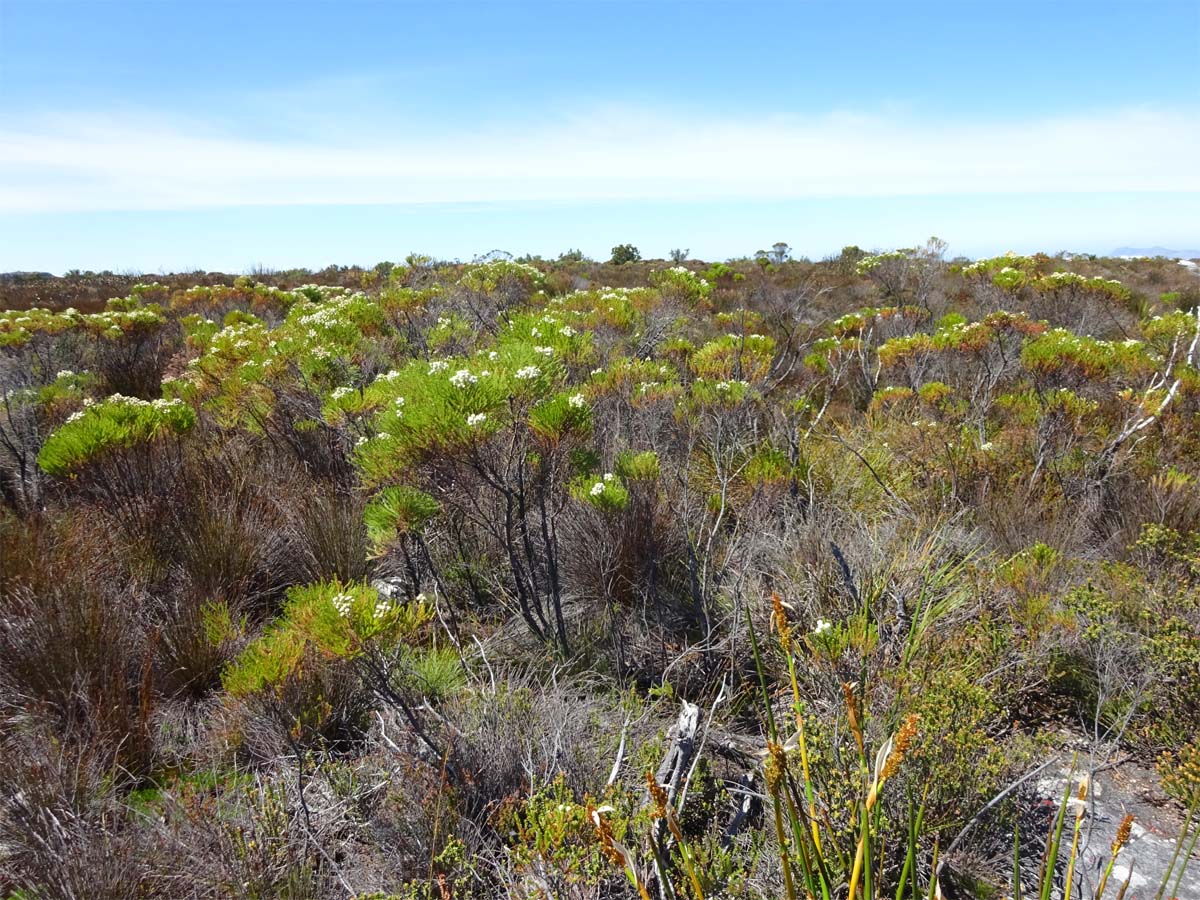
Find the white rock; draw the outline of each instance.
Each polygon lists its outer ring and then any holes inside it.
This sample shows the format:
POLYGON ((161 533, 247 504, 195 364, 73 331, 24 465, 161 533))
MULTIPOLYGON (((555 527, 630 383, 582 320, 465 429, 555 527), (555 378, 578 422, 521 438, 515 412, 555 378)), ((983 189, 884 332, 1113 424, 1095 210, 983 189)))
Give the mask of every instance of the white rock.
POLYGON ((399 579, 376 579, 371 582, 371 587, 375 589, 382 597, 389 600, 401 593, 401 584, 399 579))
POLYGON ((1135 890, 1147 884, 1148 878, 1138 873, 1136 869, 1133 872, 1132 877, 1130 877, 1130 867, 1126 865, 1115 865, 1112 870, 1110 880, 1114 883, 1118 885, 1124 884, 1126 878, 1130 878, 1129 885, 1135 890))

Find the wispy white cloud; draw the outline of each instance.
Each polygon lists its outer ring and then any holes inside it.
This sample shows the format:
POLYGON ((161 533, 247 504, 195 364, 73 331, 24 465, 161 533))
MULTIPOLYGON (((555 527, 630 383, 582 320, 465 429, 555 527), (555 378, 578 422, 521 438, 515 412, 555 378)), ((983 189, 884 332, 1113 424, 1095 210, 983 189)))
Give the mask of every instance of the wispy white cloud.
POLYGON ((195 209, 254 205, 636 200, 764 199, 796 197, 1003 194, 1021 192, 1200 192, 1200 118, 1192 110, 1123 110, 1104 115, 1073 115, 1013 122, 931 121, 896 115, 833 114, 817 118, 740 119, 732 116, 705 118, 629 108, 606 108, 533 125, 481 127, 437 134, 394 133, 363 138, 332 128, 302 139, 213 133, 188 123, 170 123, 144 116, 57 116, 0 127, 0 213, 195 209))

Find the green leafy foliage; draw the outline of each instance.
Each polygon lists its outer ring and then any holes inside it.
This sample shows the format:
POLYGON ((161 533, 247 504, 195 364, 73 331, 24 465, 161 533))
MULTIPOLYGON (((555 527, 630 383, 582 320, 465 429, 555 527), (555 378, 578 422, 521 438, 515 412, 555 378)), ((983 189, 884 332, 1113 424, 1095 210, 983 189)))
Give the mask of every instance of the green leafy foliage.
POLYGON ((63 425, 48 438, 38 455, 39 466, 48 474, 61 477, 75 473, 107 452, 116 449, 126 449, 169 436, 179 436, 194 427, 196 420, 195 411, 179 399, 147 401, 114 394, 106 400, 91 405, 71 415, 63 425))
POLYGON ((237 697, 277 688, 296 675, 314 658, 352 660, 371 645, 391 646, 411 636, 431 615, 423 602, 396 603, 381 597, 376 589, 360 584, 345 584, 334 581, 296 587, 289 592, 283 614, 262 636, 248 646, 223 674, 224 688, 237 697))
POLYGON ((623 265, 641 260, 641 255, 637 248, 631 244, 621 244, 612 248, 611 255, 611 262, 615 265, 623 265))
POLYGON ((383 553, 401 534, 420 531, 428 521, 436 515, 440 507, 433 497, 417 489, 395 484, 380 491, 365 508, 364 517, 369 537, 378 552, 383 553))

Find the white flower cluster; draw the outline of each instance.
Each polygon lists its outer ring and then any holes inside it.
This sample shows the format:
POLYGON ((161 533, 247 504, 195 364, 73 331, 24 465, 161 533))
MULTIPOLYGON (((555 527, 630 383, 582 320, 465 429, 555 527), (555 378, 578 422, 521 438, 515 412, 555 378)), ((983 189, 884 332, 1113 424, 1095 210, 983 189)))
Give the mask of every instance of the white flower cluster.
POLYGON ((221 329, 212 339, 212 350, 220 352, 232 352, 250 349, 260 343, 266 332, 262 325, 251 323, 235 323, 221 329))
POLYGON ((532 380, 541 376, 542 372, 540 368, 534 365, 530 365, 520 369, 515 373, 515 377, 519 380, 532 380))
POLYGON ((586 401, 582 393, 576 393, 568 398, 568 405, 574 408, 584 408, 586 405, 586 401))
POLYGON ((1068 349, 1072 350, 1081 351, 1091 347, 1099 350, 1108 351, 1112 350, 1119 346, 1132 349, 1143 346, 1143 342, 1132 339, 1128 339, 1119 343, 1111 340, 1095 339, 1085 335, 1078 335, 1068 329, 1056 328, 1046 332, 1044 336, 1048 338, 1053 337, 1068 349))
POLYGON ((505 259, 496 259, 470 267, 459 281, 460 285, 477 289, 490 283, 494 284, 506 278, 527 280, 538 286, 544 279, 543 273, 533 265, 505 259))
POLYGON ((450 383, 456 388, 461 389, 478 382, 479 378, 466 369, 461 369, 449 378, 450 383))
MULTIPOLYGON (((356 599, 349 593, 340 593, 331 598, 331 604, 341 617, 348 618, 352 611, 356 599)), ((397 609, 397 605, 380 595, 376 601, 371 612, 373 618, 377 620, 385 617, 397 609)))
POLYGON ((1089 278, 1068 272, 1056 272, 1046 277, 1057 284, 1075 284, 1101 291, 1111 292, 1111 287, 1124 288, 1122 282, 1117 279, 1106 279, 1101 276, 1096 276, 1089 278))
POLYGON ((340 386, 332 391, 330 396, 335 402, 340 400, 352 393, 352 389, 345 386, 340 386))
POLYGON ((859 313, 850 313, 837 318, 832 322, 832 326, 839 331, 844 331, 848 329, 860 327, 865 324, 866 320, 865 316, 859 313))
POLYGON ((60 379, 74 376, 75 373, 72 370, 66 369, 58 371, 56 375, 56 380, 60 379))
POLYGON ((1072 272, 1062 271, 1056 271, 1047 276, 1047 278, 1056 282, 1069 283, 1076 283, 1086 281, 1084 277, 1072 272))
POLYGON ((149 325, 158 324, 164 321, 163 316, 151 309, 142 308, 124 311, 109 311, 87 315, 84 320, 90 324, 107 326, 111 329, 126 324, 145 324, 149 325))
MULTIPOLYGON (((963 275, 970 275, 985 274, 995 268, 997 263, 1001 257, 993 259, 984 258, 967 265, 962 268, 963 275)), ((1014 253, 1010 253, 1001 258, 1025 263, 1029 261, 1027 257, 1021 257, 1014 253)), ((1010 272, 1012 268, 1006 266, 1010 272)))
POLYGON ((554 352, 553 348, 548 346, 535 346, 535 352, 545 356, 552 356, 554 352))
POLYGON ((395 370, 391 370, 386 373, 380 374, 375 381, 388 382, 393 381, 401 377, 401 373, 395 370))
POLYGON ((82 419, 84 415, 84 411, 76 411, 68 416, 65 423, 72 423, 78 421, 82 419))
POLYGON ((294 288, 290 293, 314 302, 341 297, 351 293, 349 288, 338 286, 309 283, 294 288))
POLYGON ((907 258, 908 254, 899 250, 894 250, 878 254, 866 256, 859 261, 856 266, 856 274, 863 275, 879 267, 884 261, 889 260, 903 259, 907 258))
POLYGON ((474 413, 467 416, 466 422, 469 427, 476 428, 482 425, 486 421, 487 417, 485 413, 474 413))
POLYGON ((428 375, 434 375, 446 371, 449 367, 449 362, 442 360, 436 360, 430 363, 428 371, 428 375))
POLYGON ((613 473, 609 472, 604 474, 601 479, 594 483, 589 492, 591 496, 595 497, 603 494, 607 483, 612 482, 615 477, 613 473))
POLYGON ((561 328, 559 333, 563 336, 569 338, 575 336, 578 332, 574 328, 569 325, 566 325, 561 328))
POLYGON ((352 595, 345 593, 339 593, 332 598, 331 603, 335 610, 343 617, 348 617, 351 611, 354 600, 352 595))
POLYGON ((832 624, 830 621, 819 618, 815 627, 811 633, 815 636, 821 636, 832 630, 832 624))
POLYGON ((706 289, 709 285, 707 280, 693 272, 684 266, 675 266, 666 270, 664 274, 669 273, 672 281, 676 284, 682 284, 689 283, 706 289))
POLYGON ((336 288, 317 289, 317 295, 315 299, 307 289, 301 288, 293 292, 304 296, 308 302, 302 308, 316 307, 297 318, 298 324, 310 330, 309 336, 313 336, 311 330, 317 328, 328 329, 347 321, 352 306, 365 300, 366 296, 361 293, 349 293, 346 289, 336 288))
POLYGON ((109 404, 118 404, 139 407, 149 407, 161 411, 180 407, 184 405, 182 400, 178 398, 170 399, 157 399, 149 401, 116 393, 109 396, 105 402, 109 404))
POLYGON ((309 330, 309 335, 313 337, 313 331, 318 328, 331 328, 339 323, 339 315, 348 304, 347 300, 339 300, 319 305, 316 310, 300 317, 297 322, 309 330))

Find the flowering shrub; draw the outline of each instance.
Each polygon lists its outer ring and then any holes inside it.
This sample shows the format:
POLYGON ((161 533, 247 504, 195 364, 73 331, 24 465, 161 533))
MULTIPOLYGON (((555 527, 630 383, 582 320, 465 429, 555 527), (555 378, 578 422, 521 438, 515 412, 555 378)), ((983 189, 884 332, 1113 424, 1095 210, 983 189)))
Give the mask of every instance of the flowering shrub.
MULTIPOLYGON (((408 466, 481 440, 514 422, 514 403, 531 409, 540 401, 549 400, 556 385, 561 384, 565 373, 560 357, 539 353, 536 347, 517 340, 504 340, 496 349, 469 359, 414 362, 386 378, 377 379, 353 404, 360 409, 378 409, 368 425, 372 434, 358 445, 356 455, 368 484, 380 484, 400 477, 408 466)), ((548 426, 555 410, 559 410, 561 422, 586 420, 586 411, 570 405, 565 397, 537 413, 538 420, 548 426)), ((354 396, 349 393, 333 400, 343 405, 354 396)))
POLYGON ((728 334, 702 346, 691 356, 690 364, 697 377, 718 380, 732 380, 757 381, 766 377, 774 360, 776 344, 773 338, 759 334, 740 335, 728 334))
POLYGON ((1121 342, 1108 341, 1077 335, 1063 329, 1054 329, 1029 341, 1022 350, 1021 361, 1025 368, 1041 376, 1050 376, 1071 372, 1087 380, 1103 379, 1115 376, 1131 379, 1143 377, 1154 371, 1161 361, 1152 357, 1142 343, 1133 339, 1121 342))
POLYGON ((186 314, 207 316, 238 309, 254 310, 275 315, 284 312, 302 296, 296 291, 289 291, 240 277, 231 285, 196 285, 172 294, 169 303, 170 309, 186 314))
POLYGON ((364 585, 332 581, 291 589, 283 614, 265 634, 252 643, 223 674, 223 685, 236 697, 274 688, 296 675, 313 653, 344 660, 356 658, 371 644, 389 647, 411 636, 431 615, 423 602, 398 603, 380 596, 377 590, 364 585))
POLYGON ((544 282, 545 276, 539 269, 534 266, 509 260, 497 259, 473 266, 468 269, 457 282, 462 286, 475 291, 490 293, 501 287, 516 288, 526 295, 540 288, 544 282))
POLYGON ((1133 295, 1118 279, 1106 279, 1101 276, 1096 276, 1089 278, 1070 272, 1055 271, 1033 282, 1036 288, 1043 291, 1075 290, 1092 293, 1119 302, 1128 302, 1133 295))
POLYGON ((561 393, 537 404, 529 412, 529 423, 531 430, 541 439, 552 444, 557 444, 572 434, 583 436, 590 435, 592 427, 591 409, 582 393, 577 392, 572 394, 561 393))
POLYGON ((681 400, 681 407, 735 406, 755 396, 749 382, 744 380, 734 379, 713 381, 698 376, 692 383, 686 397, 681 400))
POLYGON ((83 316, 74 310, 70 310, 60 313, 55 313, 47 309, 34 308, 22 311, 18 310, 0 311, 0 347, 19 347, 28 344, 37 334, 56 334, 70 329, 82 327, 83 316))
POLYGON ((23 311, 0 311, 0 347, 19 347, 27 344, 39 335, 54 336, 74 330, 96 339, 112 340, 157 329, 165 324, 167 320, 161 308, 155 305, 141 306, 113 301, 107 311, 90 314, 82 314, 72 309, 57 313, 46 309, 34 309, 23 311))
POLYGON ((707 297, 712 292, 712 286, 708 280, 683 266, 676 266, 668 269, 653 271, 650 275, 649 282, 660 290, 661 294, 693 304, 707 297))
POLYGON ((609 471, 600 475, 583 477, 576 481, 573 487, 573 492, 577 499, 598 509, 611 512, 624 509, 629 501, 629 492, 620 479, 609 471))
POLYGON ((865 275, 879 269, 890 261, 898 261, 907 259, 909 254, 900 250, 893 250, 882 253, 864 256, 856 265, 856 274, 865 275))
POLYGON ((1008 279, 1015 273, 1025 274, 1034 272, 1042 262, 1039 258, 1010 253, 1002 256, 977 260, 973 263, 963 266, 960 270, 962 275, 969 278, 992 278, 1003 271, 1008 279))
POLYGON ((195 411, 178 399, 148 401, 114 394, 105 400, 87 407, 69 416, 65 423, 47 439, 38 456, 39 466, 48 474, 59 477, 71 475, 112 449, 126 449, 169 436, 178 436, 190 430, 196 423, 195 411))

